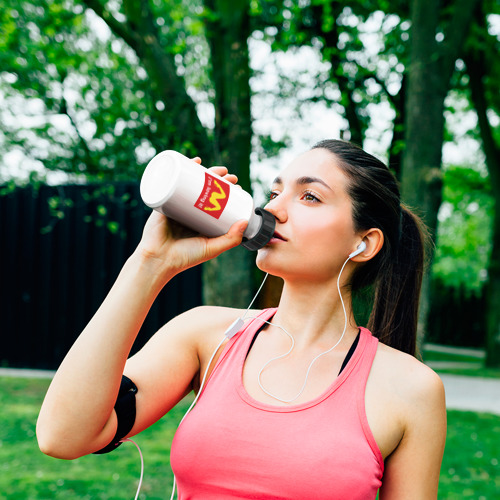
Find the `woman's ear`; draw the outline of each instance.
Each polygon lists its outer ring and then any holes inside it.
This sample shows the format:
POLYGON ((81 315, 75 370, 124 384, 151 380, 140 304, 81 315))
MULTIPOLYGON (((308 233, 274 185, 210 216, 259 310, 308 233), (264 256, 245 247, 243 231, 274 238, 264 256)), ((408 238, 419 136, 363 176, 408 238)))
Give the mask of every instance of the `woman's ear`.
POLYGON ((365 243, 366 247, 362 252, 350 259, 355 262, 365 262, 371 260, 374 256, 378 254, 382 247, 384 242, 384 236, 382 231, 378 228, 373 228, 365 232, 361 241, 365 243))

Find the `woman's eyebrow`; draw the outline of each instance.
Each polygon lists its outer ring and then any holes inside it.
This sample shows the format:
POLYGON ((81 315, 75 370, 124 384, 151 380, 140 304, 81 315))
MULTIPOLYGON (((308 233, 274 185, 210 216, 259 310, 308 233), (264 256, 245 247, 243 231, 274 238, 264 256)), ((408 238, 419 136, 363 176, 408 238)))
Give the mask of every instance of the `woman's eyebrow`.
POLYGON ((304 176, 299 178, 298 178, 296 182, 297 185, 303 185, 307 184, 318 183, 324 186, 330 190, 332 190, 322 179, 315 177, 308 176, 304 176))
MULTIPOLYGON (((314 183, 318 183, 333 191, 322 179, 315 177, 308 176, 304 176, 297 179, 296 182, 297 185, 305 185, 314 183)), ((275 185, 282 185, 283 183, 282 179, 278 175, 274 180, 272 184, 275 185)))
MULTIPOLYGON (((321 179, 316 177, 307 176, 303 176, 299 178, 298 178, 295 183, 300 186, 301 185, 305 185, 309 184, 318 183, 324 186, 331 191, 333 191, 333 189, 321 179)), ((272 185, 276 185, 280 186, 284 184, 282 180, 279 176, 274 179, 272 185)))

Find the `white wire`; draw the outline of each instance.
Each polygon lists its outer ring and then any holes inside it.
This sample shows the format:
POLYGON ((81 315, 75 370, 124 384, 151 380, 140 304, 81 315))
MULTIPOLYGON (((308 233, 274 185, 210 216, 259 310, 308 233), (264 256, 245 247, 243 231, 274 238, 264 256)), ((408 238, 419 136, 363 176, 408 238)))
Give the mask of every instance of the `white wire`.
POLYGON ((265 283, 268 276, 268 274, 267 272, 260 286, 249 305, 241 319, 244 320, 248 312, 255 301, 265 283))
POLYGON ((140 478, 135 498, 134 500, 138 500, 141 487, 142 487, 143 478, 144 470, 144 462, 143 455, 139 446, 136 442, 129 438, 126 438, 121 440, 123 442, 128 441, 134 444, 137 448, 139 452, 141 461, 141 471, 140 478))
POLYGON ((264 387, 261 381, 261 376, 265 368, 272 362, 285 357, 290 354, 295 344, 293 337, 285 328, 279 325, 265 321, 267 323, 282 329, 292 340, 292 346, 288 352, 272 359, 265 363, 258 375, 258 382, 261 390, 271 397, 283 403, 290 403, 298 399, 305 389, 310 372, 313 365, 320 357, 329 353, 339 345, 345 334, 347 327, 347 314, 340 287, 340 277, 347 263, 350 259, 350 257, 344 262, 337 279, 337 287, 344 314, 345 322, 342 334, 337 343, 327 350, 317 355, 311 362, 306 373, 305 379, 301 389, 296 396, 290 399, 283 399, 273 394, 264 387))
MULTIPOLYGON (((178 427, 180 426, 195 405, 199 398, 203 389, 208 372, 212 362, 217 352, 223 343, 226 339, 225 335, 214 350, 207 365, 199 390, 197 395, 179 423, 178 427)), ((173 486, 171 495, 170 500, 173 500, 175 494, 176 484, 175 473, 173 476, 173 486)))
MULTIPOLYGON (((178 425, 179 428, 185 419, 197 402, 200 396, 205 383, 206 378, 210 367, 215 356, 221 346, 226 339, 226 334, 224 336, 214 350, 207 365, 198 393, 194 400, 182 418, 178 425)), ((251 307, 255 301, 263 286, 268 276, 267 272, 260 286, 249 305, 241 319, 243 321, 251 307)), ((173 486, 171 495, 170 500, 173 500, 174 498, 176 487, 176 479, 174 473, 173 478, 173 486)))

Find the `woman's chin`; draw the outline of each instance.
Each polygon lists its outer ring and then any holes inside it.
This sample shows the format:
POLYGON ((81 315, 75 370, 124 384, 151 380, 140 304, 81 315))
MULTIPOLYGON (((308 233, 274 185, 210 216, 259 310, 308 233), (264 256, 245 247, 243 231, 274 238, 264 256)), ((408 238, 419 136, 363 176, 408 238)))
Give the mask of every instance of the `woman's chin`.
POLYGON ((282 268, 282 266, 277 259, 273 259, 268 253, 266 246, 258 251, 256 259, 256 266, 263 272, 268 273, 275 276, 278 269, 276 268, 282 268), (273 260, 278 261, 278 262, 273 262, 273 260))

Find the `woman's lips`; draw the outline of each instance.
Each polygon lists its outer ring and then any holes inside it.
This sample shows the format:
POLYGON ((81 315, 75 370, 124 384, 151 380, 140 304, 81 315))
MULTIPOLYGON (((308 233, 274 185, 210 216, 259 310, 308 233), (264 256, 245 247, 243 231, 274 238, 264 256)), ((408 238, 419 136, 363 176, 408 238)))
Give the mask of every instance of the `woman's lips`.
POLYGON ((273 236, 270 241, 270 243, 273 243, 281 241, 287 241, 280 233, 276 232, 273 235, 273 236))

